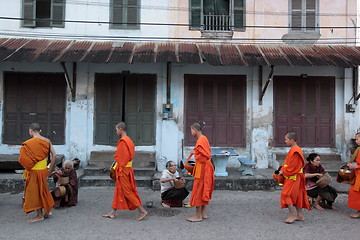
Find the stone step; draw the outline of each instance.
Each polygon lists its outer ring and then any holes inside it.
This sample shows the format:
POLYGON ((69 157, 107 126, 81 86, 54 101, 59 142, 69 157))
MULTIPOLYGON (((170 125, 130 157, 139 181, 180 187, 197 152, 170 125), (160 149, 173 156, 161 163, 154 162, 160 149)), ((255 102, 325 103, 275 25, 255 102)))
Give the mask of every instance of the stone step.
MULTIPOLYGON (((84 176, 108 176, 109 174, 109 168, 104 168, 92 166, 89 166, 84 168, 84 176)), ((155 167, 143 168, 139 168, 135 167, 133 168, 135 176, 153 176, 155 172, 155 167)))
MULTIPOLYGON (((111 165, 114 161, 114 151, 92 151, 90 155, 90 159, 88 162, 90 166, 105 167, 111 166, 111 165)), ((133 167, 154 167, 155 169, 156 163, 156 159, 155 152, 148 152, 138 151, 137 153, 136 151, 133 161, 133 167)))
MULTIPOLYGON (((82 176, 80 180, 80 186, 83 187, 90 187, 109 186, 115 186, 115 182, 108 176, 82 176)), ((147 187, 151 188, 152 186, 152 177, 142 176, 135 176, 136 184, 137 187, 147 187)))
MULTIPOLYGON (((19 162, 18 163, 19 154, 0 154, 0 170, 4 171, 9 170, 19 170, 23 169, 23 168, 19 162)), ((55 165, 59 164, 63 162, 65 157, 64 156, 63 154, 57 154, 56 157, 55 161, 55 165)))

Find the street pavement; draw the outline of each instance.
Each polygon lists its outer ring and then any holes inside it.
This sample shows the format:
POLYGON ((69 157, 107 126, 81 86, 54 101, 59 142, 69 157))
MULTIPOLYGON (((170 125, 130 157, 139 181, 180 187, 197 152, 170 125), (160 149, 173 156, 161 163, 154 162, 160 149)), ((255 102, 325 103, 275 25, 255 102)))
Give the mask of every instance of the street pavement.
POLYGON ((340 194, 336 200, 335 205, 340 211, 327 210, 321 211, 314 209, 310 211, 305 210, 305 221, 286 224, 281 221, 286 218, 288 213, 287 209, 280 209, 279 202, 280 191, 238 191, 218 190, 214 191, 212 200, 208 209, 209 218, 199 223, 190 223, 185 220, 194 214, 196 208, 181 208, 163 209, 160 204, 160 192, 139 187, 139 193, 144 205, 149 212, 148 216, 141 222, 134 221, 138 214, 137 210, 133 211, 118 211, 117 218, 113 220, 101 217, 110 210, 113 193, 113 187, 98 188, 79 188, 79 201, 77 206, 69 208, 54 209, 51 217, 40 222, 30 224, 25 221, 35 214, 30 212, 29 217, 21 211, 22 193, 0 193, 0 239, 8 240, 27 239, 82 239, 86 240, 105 239, 124 239, 128 240, 135 239, 177 240, 192 239, 233 239, 284 240, 309 239, 313 240, 322 239, 360 239, 360 219, 350 219, 349 214, 355 211, 347 208, 347 194, 340 194), (153 202, 153 207, 146 207, 147 202, 153 202))

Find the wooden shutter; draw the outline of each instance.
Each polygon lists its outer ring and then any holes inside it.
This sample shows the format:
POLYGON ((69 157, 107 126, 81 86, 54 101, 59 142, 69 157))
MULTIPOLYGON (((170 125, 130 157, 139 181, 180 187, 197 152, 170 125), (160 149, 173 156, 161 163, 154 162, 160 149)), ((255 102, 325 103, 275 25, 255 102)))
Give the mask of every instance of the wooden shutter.
POLYGON ((203 5, 203 0, 190 0, 190 17, 189 15, 190 21, 190 29, 196 29, 200 30, 201 28, 202 22, 201 18, 202 20, 203 13, 202 15, 203 5))
POLYGON ((124 8, 123 0, 111 0, 112 3, 110 8, 111 12, 110 17, 111 15, 111 28, 123 28, 124 8))
POLYGON ((139 20, 140 22, 139 11, 139 0, 127 0, 127 20, 127 28, 132 29, 136 29, 140 27, 139 20))
POLYGON ((215 75, 185 75, 185 145, 194 145, 196 140, 190 133, 190 128, 193 123, 197 121, 205 121, 205 126, 204 133, 208 138, 211 145, 217 147, 244 146, 245 142, 245 123, 246 89, 246 82, 244 76, 237 76, 227 75, 223 76, 215 75))
POLYGON ((5 112, 4 125, 4 134, 3 139, 4 143, 15 144, 19 144, 28 139, 29 139, 28 128, 31 123, 38 122, 42 128, 42 135, 51 139, 54 144, 64 144, 65 140, 65 113, 66 91, 66 84, 62 74, 35 74, 13 73, 5 73, 5 103, 4 108, 5 112), (37 89, 37 93, 34 96, 33 89, 37 89))
POLYGON ((155 97, 156 75, 138 74, 132 74, 127 76, 126 77, 125 84, 126 88, 125 93, 126 94, 125 101, 125 121, 127 125, 127 133, 132 139, 136 145, 155 145, 155 114, 154 116, 155 108, 155 97))
POLYGON ((302 21, 302 0, 292 0, 291 9, 291 26, 293 31, 301 31, 302 21))
POLYGON ((65 0, 52 0, 51 9, 51 26, 54 27, 65 27, 65 21, 64 23, 65 17, 65 0))
POLYGON ((115 129, 116 124, 123 121, 123 74, 96 74, 95 87, 95 143, 105 145, 116 145, 118 138, 115 129))
POLYGON ((24 27, 35 27, 36 23, 35 19, 36 13, 36 0, 23 0, 23 16, 24 20, 22 22, 24 27))
POLYGON ((316 22, 316 0, 306 0, 306 12, 305 10, 306 18, 306 30, 310 31, 314 31, 315 30, 316 22))
POLYGON ((234 23, 234 29, 237 30, 242 30, 244 29, 245 15, 245 5, 244 0, 233 0, 234 2, 234 15, 233 19, 234 23))

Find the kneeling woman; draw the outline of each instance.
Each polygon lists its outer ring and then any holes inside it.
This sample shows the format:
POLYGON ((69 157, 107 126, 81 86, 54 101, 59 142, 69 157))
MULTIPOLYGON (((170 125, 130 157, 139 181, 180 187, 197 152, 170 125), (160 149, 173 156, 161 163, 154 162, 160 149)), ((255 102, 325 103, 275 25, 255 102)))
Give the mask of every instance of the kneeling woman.
MULTIPOLYGON (((183 200, 187 197, 189 193, 185 187, 179 188, 180 189, 175 188, 175 181, 179 178, 179 174, 176 169, 176 164, 172 161, 168 161, 166 164, 166 168, 167 169, 163 170, 162 175, 160 179, 161 186, 161 190, 162 206, 166 208, 175 207, 182 207, 183 205, 183 200)), ((185 183, 185 181, 182 177, 181 179, 178 179, 184 183, 185 183)))
POLYGON ((320 201, 326 201, 325 207, 337 210, 333 207, 333 203, 338 194, 334 188, 329 185, 323 188, 321 188, 316 185, 316 181, 321 177, 322 177, 325 170, 320 163, 320 156, 315 153, 311 153, 307 159, 308 163, 305 165, 304 170, 306 181, 306 187, 307 193, 309 197, 316 198, 314 205, 315 208, 319 210, 324 210, 324 208, 320 205, 320 201))

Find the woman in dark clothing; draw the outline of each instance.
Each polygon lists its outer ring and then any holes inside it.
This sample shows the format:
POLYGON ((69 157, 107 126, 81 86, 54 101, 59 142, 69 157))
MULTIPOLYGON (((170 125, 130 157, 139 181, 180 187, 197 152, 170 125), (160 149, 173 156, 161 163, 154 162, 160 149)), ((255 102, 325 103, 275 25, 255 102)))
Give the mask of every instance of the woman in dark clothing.
POLYGON ((325 207, 335 210, 337 209, 333 207, 333 203, 338 195, 336 189, 335 189, 329 185, 321 189, 316 183, 318 179, 322 177, 325 172, 325 170, 320 163, 320 155, 315 153, 311 153, 307 158, 308 163, 305 165, 304 170, 306 181, 306 188, 308 196, 312 198, 316 198, 314 205, 315 208, 323 211, 325 207), (320 205, 321 201, 325 202, 323 206, 320 205))

